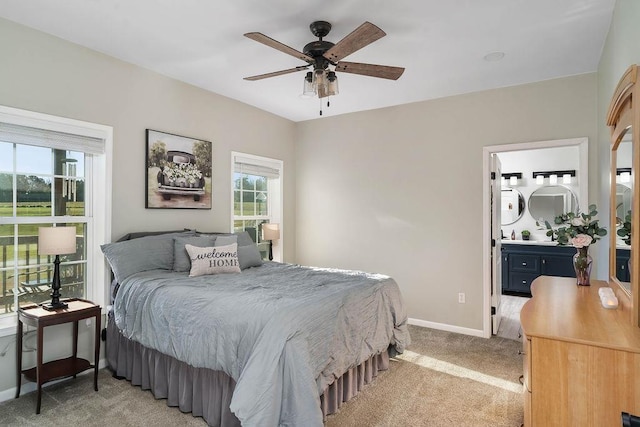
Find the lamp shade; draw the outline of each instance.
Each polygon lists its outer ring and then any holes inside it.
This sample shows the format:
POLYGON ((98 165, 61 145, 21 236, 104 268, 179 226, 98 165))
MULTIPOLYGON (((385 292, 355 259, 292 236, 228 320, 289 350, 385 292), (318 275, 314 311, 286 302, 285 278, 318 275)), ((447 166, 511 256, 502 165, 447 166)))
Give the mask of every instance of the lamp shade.
POLYGON ((76 252, 76 227, 40 227, 38 234, 38 253, 41 255, 53 255, 70 254, 76 252))
POLYGON ((263 240, 279 240, 280 236, 279 224, 275 223, 263 223, 262 226, 262 236, 263 240))

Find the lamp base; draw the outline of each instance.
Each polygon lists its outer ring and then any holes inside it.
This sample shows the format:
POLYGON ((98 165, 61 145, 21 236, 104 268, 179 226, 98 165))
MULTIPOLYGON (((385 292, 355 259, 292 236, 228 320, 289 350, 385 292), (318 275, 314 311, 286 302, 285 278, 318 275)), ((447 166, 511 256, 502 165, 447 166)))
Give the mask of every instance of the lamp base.
POLYGON ((56 303, 51 302, 47 303, 42 303, 41 306, 44 309, 50 311, 55 311, 55 310, 68 308, 68 304, 64 302, 58 302, 56 303))

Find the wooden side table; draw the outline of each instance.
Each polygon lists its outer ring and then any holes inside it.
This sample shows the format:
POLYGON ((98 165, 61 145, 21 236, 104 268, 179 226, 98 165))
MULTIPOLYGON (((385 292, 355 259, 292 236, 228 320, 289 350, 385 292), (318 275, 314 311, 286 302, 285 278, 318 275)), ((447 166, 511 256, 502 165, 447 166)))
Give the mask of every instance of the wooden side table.
POLYGON ((42 384, 57 379, 73 376, 75 378, 77 374, 94 367, 94 390, 98 392, 98 369, 100 342, 101 314, 101 307, 89 301, 81 299, 67 299, 68 307, 52 311, 48 311, 37 305, 19 307, 16 341, 17 385, 16 399, 20 396, 22 374, 29 380, 37 383, 37 400, 36 413, 40 414, 42 384), (43 331, 46 326, 73 322, 73 356, 43 363, 43 331), (78 326, 78 320, 85 319, 95 317, 95 325, 94 364, 92 365, 88 360, 77 357, 78 326), (37 328, 37 363, 35 367, 28 369, 22 369, 22 341, 24 324, 37 328))

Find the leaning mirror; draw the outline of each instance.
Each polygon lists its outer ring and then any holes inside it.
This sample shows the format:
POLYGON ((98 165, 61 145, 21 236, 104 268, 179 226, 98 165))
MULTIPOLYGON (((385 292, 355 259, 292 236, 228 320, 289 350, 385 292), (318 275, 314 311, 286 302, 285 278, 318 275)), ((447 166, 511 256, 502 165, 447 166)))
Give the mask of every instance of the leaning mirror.
POLYGON ((578 205, 577 197, 570 188, 560 185, 543 186, 535 191, 529 196, 528 205, 529 212, 533 218, 541 224, 547 221, 551 224, 554 224, 555 217, 568 212, 576 212, 578 205))
POLYGON ((640 109, 637 104, 640 99, 640 86, 637 82, 639 66, 632 64, 622 76, 612 96, 607 115, 607 125, 611 131, 610 218, 609 284, 616 292, 622 311, 630 314, 631 323, 635 326, 640 326, 640 234, 636 232, 640 224, 640 198, 638 192, 640 185, 640 141, 638 131, 640 124, 640 109), (627 190, 619 185, 630 187, 630 199, 626 199, 627 190))
POLYGON ((514 188, 508 187, 503 187, 501 191, 501 225, 509 225, 514 223, 520 219, 524 213, 525 207, 525 201, 524 197, 520 191, 514 188))
POLYGON ((632 169, 632 155, 633 149, 631 127, 621 137, 620 142, 612 147, 613 156, 612 173, 615 169, 615 176, 612 176, 612 182, 615 178, 615 196, 611 198, 615 211, 615 254, 612 271, 615 271, 615 276, 622 288, 631 294, 631 265, 630 261, 631 249, 631 226, 633 194, 632 169))

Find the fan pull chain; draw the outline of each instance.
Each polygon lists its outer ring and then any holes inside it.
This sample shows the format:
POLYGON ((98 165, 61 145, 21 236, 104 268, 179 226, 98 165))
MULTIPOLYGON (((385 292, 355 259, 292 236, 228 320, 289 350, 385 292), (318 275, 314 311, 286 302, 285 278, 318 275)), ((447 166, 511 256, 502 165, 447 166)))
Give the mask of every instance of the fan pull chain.
MULTIPOLYGON (((321 116, 323 115, 322 106, 322 99, 320 99, 320 108, 319 115, 321 116)), ((330 106, 330 100, 327 96, 327 108, 331 107, 330 106)))

